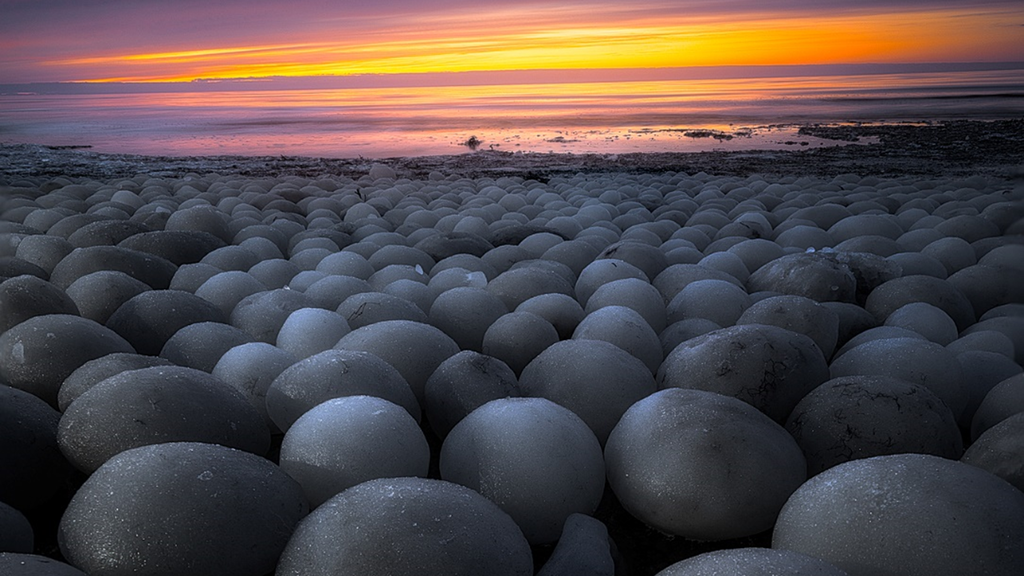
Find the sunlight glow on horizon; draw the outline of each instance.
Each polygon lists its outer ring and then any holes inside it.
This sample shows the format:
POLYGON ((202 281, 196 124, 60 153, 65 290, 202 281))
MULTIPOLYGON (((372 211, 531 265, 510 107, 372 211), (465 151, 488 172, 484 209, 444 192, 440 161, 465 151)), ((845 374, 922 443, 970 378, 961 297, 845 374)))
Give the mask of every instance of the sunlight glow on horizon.
POLYGON ((176 44, 172 36, 158 44, 161 50, 128 51, 123 48, 78 52, 72 57, 46 56, 34 65, 70 82, 179 82, 242 78, 561 69, 621 69, 725 66, 990 61, 1007 60, 1024 37, 1024 28, 1013 20, 1024 21, 1024 9, 986 12, 975 8, 875 13, 853 12, 832 16, 792 13, 770 16, 754 12, 729 18, 698 15, 668 17, 639 16, 615 21, 569 17, 554 7, 547 11, 532 7, 519 12, 514 8, 462 12, 454 15, 435 14, 374 33, 331 33, 322 29, 289 43, 275 37, 262 44, 176 44))

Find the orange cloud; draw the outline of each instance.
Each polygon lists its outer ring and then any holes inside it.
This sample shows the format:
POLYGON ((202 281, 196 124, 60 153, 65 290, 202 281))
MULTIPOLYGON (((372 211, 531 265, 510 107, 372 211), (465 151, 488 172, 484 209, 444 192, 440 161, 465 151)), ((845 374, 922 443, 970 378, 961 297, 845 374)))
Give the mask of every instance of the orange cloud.
POLYGON ((577 25, 559 9, 539 10, 535 7, 527 12, 512 8, 486 12, 464 12, 420 18, 406 26, 396 26, 378 35, 321 33, 305 42, 100 55, 48 60, 46 66, 77 72, 80 81, 186 81, 198 78, 221 78, 478 71, 492 70, 608 68, 646 68, 725 65, 759 65, 976 60, 999 57, 1021 41, 1021 26, 1004 26, 1005 16, 972 11, 914 11, 880 14, 851 13, 832 17, 792 14, 781 17, 751 14, 741 19, 710 16, 632 17, 619 23, 603 22, 577 25))

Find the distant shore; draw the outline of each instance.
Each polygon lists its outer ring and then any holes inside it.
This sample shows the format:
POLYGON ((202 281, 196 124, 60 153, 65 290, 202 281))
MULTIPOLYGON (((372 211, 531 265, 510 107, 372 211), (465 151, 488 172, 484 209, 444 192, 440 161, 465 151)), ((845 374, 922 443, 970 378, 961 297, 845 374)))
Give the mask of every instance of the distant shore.
POLYGON ((190 156, 180 157, 98 153, 87 148, 25 144, 0 144, 0 183, 26 178, 56 177, 110 179, 146 174, 167 177, 214 173, 256 177, 291 175, 310 177, 327 174, 362 176, 375 163, 389 165, 401 177, 423 177, 434 171, 471 177, 518 176, 537 179, 579 172, 626 172, 630 173, 701 172, 735 175, 764 174, 836 175, 841 174, 960 176, 983 174, 1004 177, 1019 177, 1024 170, 1024 118, 994 121, 946 121, 937 123, 810 125, 801 128, 799 134, 838 141, 836 146, 802 150, 763 150, 728 152, 596 154, 514 153, 483 150, 455 155, 387 158, 383 159, 274 156, 190 156))

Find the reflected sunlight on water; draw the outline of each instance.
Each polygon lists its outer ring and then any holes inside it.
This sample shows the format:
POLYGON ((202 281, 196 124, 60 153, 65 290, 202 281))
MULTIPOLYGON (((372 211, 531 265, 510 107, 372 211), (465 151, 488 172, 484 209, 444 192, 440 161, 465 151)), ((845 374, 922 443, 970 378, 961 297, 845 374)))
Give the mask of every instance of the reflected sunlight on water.
POLYGON ((971 117, 976 119, 1018 117, 1024 114, 1024 70, 1001 71, 732 79, 469 86, 60 95, 14 94, 0 96, 0 143, 24 142, 57 145, 90 145, 95 151, 172 155, 234 154, 380 157, 461 153, 469 150, 463 143, 475 135, 482 146, 506 151, 604 153, 754 149, 828 145, 835 143, 796 135, 794 125, 821 122, 887 122, 971 117))

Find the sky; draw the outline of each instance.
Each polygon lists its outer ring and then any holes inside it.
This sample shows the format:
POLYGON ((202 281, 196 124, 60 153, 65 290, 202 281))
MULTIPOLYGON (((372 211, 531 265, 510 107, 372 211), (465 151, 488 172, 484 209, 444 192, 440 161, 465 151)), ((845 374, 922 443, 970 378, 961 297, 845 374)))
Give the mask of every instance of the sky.
POLYGON ((616 70, 714 66, 1020 61, 1024 37, 1024 3, 1019 0, 692 0, 688 1, 606 0, 373 0, 367 1, 289 0, 0 0, 0 84, 43 82, 143 82, 265 77, 543 70, 605 70, 613 81, 616 70))

